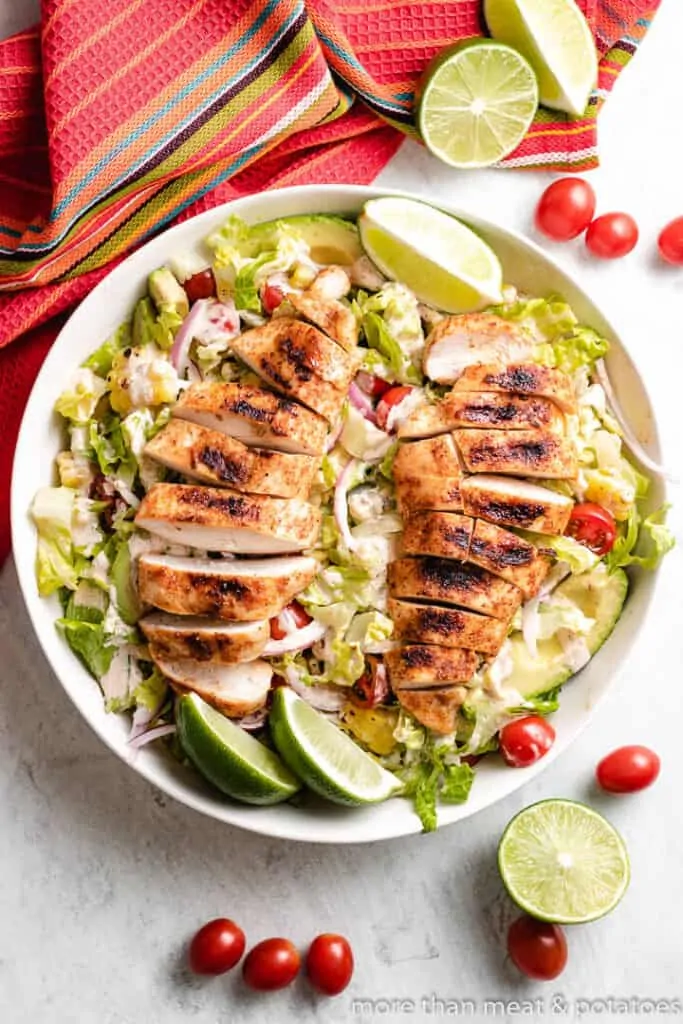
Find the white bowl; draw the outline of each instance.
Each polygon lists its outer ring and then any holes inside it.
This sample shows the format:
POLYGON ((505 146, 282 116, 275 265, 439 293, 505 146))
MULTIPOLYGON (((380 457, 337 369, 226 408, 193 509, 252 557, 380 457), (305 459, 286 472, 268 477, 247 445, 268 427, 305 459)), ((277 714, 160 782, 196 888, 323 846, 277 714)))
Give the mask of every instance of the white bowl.
MULTIPOLYGON (((420 826, 408 800, 396 799, 368 808, 349 810, 311 799, 300 806, 251 807, 231 802, 157 746, 135 752, 128 746, 129 718, 106 713, 98 686, 56 632, 54 623, 59 614, 58 601, 39 598, 34 573, 36 537, 28 512, 36 488, 54 481, 54 459, 61 446, 62 432, 53 405, 75 367, 120 324, 144 290, 147 274, 175 253, 192 248, 231 213, 253 222, 304 213, 357 214, 364 201, 390 192, 362 187, 313 186, 284 189, 234 201, 179 225, 155 238, 121 264, 84 300, 61 331, 40 372, 27 405, 17 445, 12 486, 12 526, 14 555, 22 591, 34 629, 58 680, 93 730, 124 762, 170 796, 214 818, 259 833, 302 841, 339 843, 366 842, 419 832, 420 826)), ((627 660, 652 598, 657 574, 634 574, 627 605, 613 635, 581 674, 564 688, 560 710, 553 718, 558 737, 551 752, 531 768, 513 770, 494 760, 482 762, 469 801, 461 806, 443 806, 438 813, 441 826, 460 821, 519 788, 551 763, 589 722, 597 702, 605 695, 627 660)), ((621 340, 583 290, 539 248, 521 236, 453 207, 450 212, 468 222, 493 246, 503 264, 505 280, 530 293, 540 295, 557 292, 570 303, 580 319, 610 338, 609 372, 620 401, 639 440, 658 456, 657 433, 652 409, 641 380, 621 340)), ((657 505, 665 498, 662 481, 654 481, 652 500, 657 505)))

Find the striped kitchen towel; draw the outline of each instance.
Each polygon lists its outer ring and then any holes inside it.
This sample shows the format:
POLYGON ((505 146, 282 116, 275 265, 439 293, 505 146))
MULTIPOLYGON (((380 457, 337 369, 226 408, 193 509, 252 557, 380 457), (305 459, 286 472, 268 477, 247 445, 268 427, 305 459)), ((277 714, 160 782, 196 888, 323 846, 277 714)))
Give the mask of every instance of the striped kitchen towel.
MULTIPOLYGON (((130 250, 168 224, 238 196, 279 186, 309 182, 369 183, 391 157, 406 134, 414 134, 412 115, 414 87, 432 54, 455 40, 484 33, 479 0, 114 0, 43 0, 42 25, 0 43, 0 415, 7 431, 0 455, 0 518, 5 516, 13 441, 29 386, 55 331, 53 324, 8 350, 8 343, 72 307, 130 250)), ((584 119, 572 121, 562 115, 541 111, 520 148, 505 161, 505 166, 584 170, 596 165, 596 115, 603 100, 644 34, 660 0, 578 0, 592 25, 602 58, 599 83, 584 119)), ((7 542, 6 519, 0 526, 0 555, 7 542)))

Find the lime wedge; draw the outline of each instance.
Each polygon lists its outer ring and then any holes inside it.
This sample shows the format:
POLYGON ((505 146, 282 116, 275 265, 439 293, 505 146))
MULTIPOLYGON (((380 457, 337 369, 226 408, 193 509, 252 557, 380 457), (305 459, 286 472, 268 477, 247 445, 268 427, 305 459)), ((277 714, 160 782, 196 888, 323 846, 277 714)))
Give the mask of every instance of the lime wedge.
POLYGON ((453 217, 427 204, 401 197, 384 197, 366 202, 358 221, 362 243, 368 255, 386 276, 405 283, 420 300, 446 312, 459 313, 472 312, 502 301, 502 269, 494 252, 470 229, 453 217))
POLYGON ((400 782, 359 747, 344 733, 287 687, 281 687, 276 690, 269 721, 272 736, 279 753, 292 770, 313 790, 334 803, 354 806, 382 801, 395 794, 402 788, 400 782))
POLYGON ((487 40, 470 40, 446 49, 431 62, 424 76, 418 110, 418 125, 425 145, 438 158, 456 168, 481 168, 497 162, 517 148, 525 135, 538 108, 538 86, 534 72, 523 56, 508 46, 487 40))
POLYGON ((585 112, 590 95, 597 82, 598 60, 592 32, 582 12, 573 0, 484 0, 484 14, 491 35, 497 40, 513 47, 526 57, 538 77, 540 102, 544 105, 580 118, 585 112))
POLYGON ((498 864, 502 879, 512 899, 533 917, 553 923, 576 924, 592 921, 610 912, 622 898, 630 880, 629 861, 624 841, 611 824, 600 814, 584 804, 564 799, 550 799, 531 805, 516 815, 508 825, 499 843, 498 864))
POLYGON ((249 804, 266 805, 278 803, 288 799, 301 788, 301 781, 293 775, 276 754, 193 693, 179 698, 176 704, 176 718, 179 736, 186 754, 204 776, 222 791, 235 799, 249 804))

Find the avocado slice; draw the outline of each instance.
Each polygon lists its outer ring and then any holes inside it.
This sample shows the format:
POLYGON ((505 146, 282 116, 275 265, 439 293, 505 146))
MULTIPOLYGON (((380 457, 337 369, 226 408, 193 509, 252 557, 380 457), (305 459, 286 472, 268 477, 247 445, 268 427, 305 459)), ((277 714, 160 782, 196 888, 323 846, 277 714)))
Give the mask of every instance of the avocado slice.
POLYGON ((166 267, 161 267, 150 274, 148 280, 148 291, 159 312, 167 311, 175 313, 184 318, 189 312, 189 302, 185 291, 170 270, 166 267))
POLYGON ((121 543, 111 566, 111 577, 115 588, 117 609, 124 622, 128 625, 135 625, 141 614, 141 608, 133 582, 132 575, 132 568, 129 547, 127 543, 121 543))
POLYGON ((140 299, 136 305, 134 310, 132 326, 132 341, 134 346, 138 347, 142 347, 153 342, 154 338, 153 328, 156 321, 156 311, 151 299, 147 296, 140 299))
MULTIPOLYGON (((628 580, 624 571, 620 569, 609 575, 597 568, 577 576, 570 577, 558 586, 555 592, 575 602, 586 616, 595 619, 595 624, 585 639, 591 656, 595 654, 612 632, 620 616, 628 591, 628 580)), ((531 656, 521 634, 517 634, 511 639, 514 668, 506 683, 528 699, 561 685, 575 673, 566 664, 565 657, 559 642, 554 638, 538 642, 536 658, 531 656)))
POLYGON ((312 260, 321 264, 335 264, 350 267, 363 253, 356 224, 339 216, 319 214, 321 215, 298 215, 282 218, 277 221, 266 222, 258 227, 271 228, 278 224, 285 224, 297 230, 309 246, 312 260))

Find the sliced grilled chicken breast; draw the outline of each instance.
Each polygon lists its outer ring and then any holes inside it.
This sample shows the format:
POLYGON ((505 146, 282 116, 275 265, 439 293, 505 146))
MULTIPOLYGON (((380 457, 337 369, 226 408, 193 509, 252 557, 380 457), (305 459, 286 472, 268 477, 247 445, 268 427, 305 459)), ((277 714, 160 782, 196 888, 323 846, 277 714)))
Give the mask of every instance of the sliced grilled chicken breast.
POLYGON ((423 689, 431 687, 466 683, 474 675, 479 663, 479 658, 474 651, 457 648, 420 644, 408 644, 387 652, 384 659, 391 687, 396 692, 405 689, 423 689))
POLYGON ((202 559, 156 554, 141 555, 138 564, 138 588, 142 602, 180 616, 210 616, 233 621, 251 621, 273 618, 302 590, 314 579, 319 566, 314 558, 303 556, 245 560, 233 559, 202 559))
POLYGON ((456 608, 389 598, 388 610, 394 624, 394 633, 398 638, 416 643, 431 644, 475 650, 490 655, 497 654, 507 634, 508 626, 507 621, 456 608))
POLYGON ((440 735, 448 735, 456 731, 459 710, 467 696, 467 689, 461 685, 452 687, 418 690, 399 690, 396 695, 399 703, 423 726, 440 735))
POLYGON ((578 465, 575 447, 567 437, 542 431, 518 431, 459 429, 454 432, 455 441, 459 448, 466 469, 473 473, 497 473, 549 479, 574 479, 578 471, 578 465))
POLYGON ((338 300, 346 296, 351 289, 351 279, 348 271, 341 266, 337 265, 329 265, 320 270, 307 292, 321 300, 338 300))
POLYGON ((462 504, 459 489, 462 471, 456 447, 451 435, 445 434, 438 437, 402 444, 397 451, 393 466, 393 475, 399 508, 403 515, 414 509, 461 510, 462 504))
POLYGON ((213 551, 260 555, 282 554, 299 551, 312 545, 318 535, 321 517, 318 509, 298 498, 284 499, 261 495, 245 495, 232 490, 180 484, 161 483, 153 486, 143 498, 135 518, 136 525, 172 543, 213 551))
POLYGON ((298 403, 260 388, 236 383, 222 383, 200 382, 183 390, 173 410, 173 416, 216 430, 246 444, 280 451, 315 455, 324 453, 328 427, 324 419, 298 403))
POLYGON ((393 597, 455 605, 509 622, 522 600, 522 592, 515 586, 474 564, 439 558, 400 558, 388 566, 388 580, 390 593, 393 597))
POLYGON ((441 405, 443 415, 453 427, 476 428, 493 428, 511 430, 541 428, 562 434, 565 426, 563 414, 553 402, 545 398, 532 396, 508 394, 501 392, 474 392, 454 390, 443 398, 441 405))
POLYGON ((463 561, 467 561, 474 524, 474 519, 456 513, 432 511, 415 512, 405 521, 402 539, 402 553, 407 554, 457 559, 463 561))
POLYGON ((519 587, 526 599, 535 595, 551 564, 550 558, 540 553, 536 547, 512 532, 481 520, 475 520, 475 525, 470 544, 469 559, 473 563, 498 575, 519 587))
POLYGON ((321 298, 309 291, 301 294, 292 293, 287 296, 287 300, 297 313, 317 327, 336 342, 345 350, 350 352, 357 346, 359 334, 358 322, 351 309, 338 300, 321 298))
POLYGON ((457 424, 451 423, 442 402, 436 404, 420 406, 411 412, 398 426, 397 436, 401 440, 416 440, 429 438, 446 433, 454 428, 457 424))
POLYGON ((467 367, 455 384, 455 391, 492 391, 522 394, 550 399, 565 412, 573 414, 576 410, 576 399, 571 379, 563 371, 533 363, 525 363, 520 362, 506 365, 495 363, 467 367))
POLYGON ((318 459, 308 455, 279 452, 264 448, 248 448, 242 442, 209 428, 179 419, 173 419, 145 446, 145 454, 177 472, 207 483, 229 486, 241 492, 259 493, 282 497, 307 496, 318 465, 318 459))
POLYGON ((534 339, 518 326, 493 314, 474 313, 470 314, 447 316, 433 329, 426 340, 423 364, 425 374, 433 380, 442 383, 454 383, 467 367, 473 364, 517 362, 531 357, 535 344, 534 339))
POLYGON ((218 663, 202 662, 185 659, 161 659, 154 659, 161 672, 180 690, 196 692, 206 701, 229 717, 242 717, 260 709, 265 705, 272 678, 272 668, 266 661, 258 660, 239 665, 223 665, 218 663))
POLYGON ((332 422, 338 418, 350 382, 356 370, 356 362, 338 345, 313 326, 298 320, 284 317, 273 319, 262 326, 243 333, 231 342, 232 349, 240 358, 274 388, 294 398, 332 422))
POLYGON ((149 643, 153 659, 186 659, 227 663, 247 662, 259 657, 270 637, 270 628, 267 619, 248 622, 230 622, 193 616, 180 617, 161 612, 153 612, 139 620, 139 626, 149 643))
POLYGON ((465 513, 499 525, 517 527, 547 534, 562 534, 566 529, 573 506, 572 498, 527 481, 501 476, 482 474, 466 477, 460 485, 463 507, 465 513))

